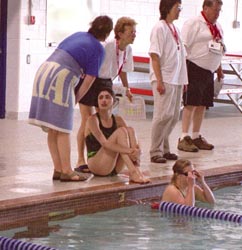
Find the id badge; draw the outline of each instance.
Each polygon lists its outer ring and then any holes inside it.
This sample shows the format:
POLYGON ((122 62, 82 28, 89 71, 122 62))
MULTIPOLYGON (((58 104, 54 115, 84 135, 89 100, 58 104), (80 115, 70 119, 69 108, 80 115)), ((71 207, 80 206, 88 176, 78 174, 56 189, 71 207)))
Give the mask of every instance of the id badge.
POLYGON ((209 41, 209 51, 213 53, 219 54, 223 54, 223 47, 220 42, 217 42, 213 40, 209 41))

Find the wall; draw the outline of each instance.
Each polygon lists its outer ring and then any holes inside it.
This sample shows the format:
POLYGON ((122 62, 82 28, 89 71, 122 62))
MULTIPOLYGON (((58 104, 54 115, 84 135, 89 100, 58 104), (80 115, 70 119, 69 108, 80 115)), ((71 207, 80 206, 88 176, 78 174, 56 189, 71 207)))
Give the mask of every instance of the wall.
POLYGON ((27 118, 31 98, 34 75, 39 66, 51 52, 50 49, 45 47, 45 24, 46 0, 33 0, 33 11, 32 15, 36 15, 36 25, 28 25, 28 18, 29 9, 28 0, 22 0, 18 1, 12 0, 8 0, 8 16, 7 39, 7 69, 6 112, 6 117, 13 119, 23 119, 27 118), (27 61, 27 57, 29 57, 29 64, 27 61))
MULTIPOLYGON (((36 16, 36 21, 35 25, 29 25, 27 19, 29 8, 28 4, 30 0, 8 0, 8 7, 7 60, 7 85, 6 108, 7 118, 18 119, 27 119, 31 96, 34 76, 36 71, 39 66, 48 56, 54 49, 46 47, 45 35, 46 33, 46 0, 32 0, 33 4, 33 8, 32 15, 36 16), (31 60, 27 64, 27 57, 31 60)), ((148 56, 147 52, 149 47, 149 34, 152 27, 159 18, 159 12, 158 8, 159 4, 159 0, 100 0, 100 14, 106 14, 111 16, 115 23, 119 16, 130 16, 137 21, 137 37, 132 47, 135 55, 143 55, 148 56)), ((230 51, 241 51, 240 44, 242 38, 241 29, 232 30, 232 23, 234 16, 234 1, 228 0, 224 0, 224 4, 220 19, 225 31, 227 46, 230 51)), ((183 0, 183 9, 177 24, 180 28, 187 18, 197 15, 201 11, 202 0, 183 0)), ((131 74, 131 80, 138 79, 147 79, 147 75, 141 74, 131 74)), ((241 15, 239 18, 242 26, 241 15)), ((93 0, 84 0, 88 2, 93 0)))

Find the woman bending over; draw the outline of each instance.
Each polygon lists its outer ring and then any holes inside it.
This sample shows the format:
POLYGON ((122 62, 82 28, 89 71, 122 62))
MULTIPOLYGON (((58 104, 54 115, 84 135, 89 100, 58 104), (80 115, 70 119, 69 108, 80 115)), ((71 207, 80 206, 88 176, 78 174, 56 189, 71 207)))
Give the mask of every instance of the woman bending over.
POLYGON ((170 184, 166 188, 162 196, 162 201, 171 202, 185 205, 194 206, 195 204, 195 200, 197 200, 208 203, 213 204, 215 203, 215 199, 213 194, 211 190, 208 186, 204 178, 204 175, 199 171, 195 170, 192 164, 189 160, 181 159, 176 161, 176 162, 173 166, 173 175, 170 184), (196 184, 196 181, 198 181, 199 185, 196 184))
POLYGON ((141 151, 137 141, 134 129, 130 127, 127 127, 125 121, 119 116, 112 115, 112 111, 114 99, 114 94, 111 88, 104 88, 99 92, 97 100, 98 112, 89 117, 85 129, 85 140, 87 148, 88 164, 89 170, 96 175, 105 176, 116 174, 118 174, 126 165, 129 171, 130 181, 138 183, 148 183, 149 179, 145 178, 139 168, 141 151))

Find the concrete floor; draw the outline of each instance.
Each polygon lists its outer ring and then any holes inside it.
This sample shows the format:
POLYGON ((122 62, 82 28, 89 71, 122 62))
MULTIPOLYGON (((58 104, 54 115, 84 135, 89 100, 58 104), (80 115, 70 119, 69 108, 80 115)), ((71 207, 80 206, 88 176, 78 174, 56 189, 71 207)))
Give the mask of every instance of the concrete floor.
MULTIPOLYGON (((68 183, 64 183, 57 181, 52 181, 52 176, 53 168, 46 141, 46 134, 37 127, 31 126, 25 121, 20 121, 4 119, 0 121, 1 132, 0 137, 1 144, 0 151, 0 202, 6 201, 18 198, 27 197, 42 194, 48 194, 60 191, 65 191, 94 186, 119 182, 128 182, 128 177, 124 175, 113 177, 94 177, 88 182, 68 183)), ((176 126, 171 136, 170 141, 172 152, 177 153, 179 157, 191 159, 198 169, 203 169, 206 175, 206 169, 211 169, 226 166, 238 165, 242 167, 242 114, 232 105, 226 105, 219 104, 207 111, 203 126, 202 133, 216 148, 212 151, 201 151, 197 153, 189 153, 178 151, 176 148, 178 138, 181 132, 181 120, 176 126)), ((150 105, 147 109, 149 111, 147 120, 143 121, 128 121, 128 123, 136 129, 142 148, 142 169, 146 174, 152 178, 171 174, 171 167, 174 162, 170 161, 165 164, 156 164, 150 163, 149 156, 150 139, 152 108, 150 105)), ((77 110, 75 121, 75 126, 72 135, 72 163, 74 168, 77 157, 76 136, 78 127, 80 123, 80 117, 77 110)))

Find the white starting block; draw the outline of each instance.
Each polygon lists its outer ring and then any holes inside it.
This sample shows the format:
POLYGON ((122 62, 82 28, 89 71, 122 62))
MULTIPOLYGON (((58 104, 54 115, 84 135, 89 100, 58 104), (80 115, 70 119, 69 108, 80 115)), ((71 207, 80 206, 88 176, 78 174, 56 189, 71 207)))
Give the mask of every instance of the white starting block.
POLYGON ((242 113, 242 88, 235 88, 231 89, 221 89, 219 93, 219 95, 226 95, 228 96, 230 100, 224 100, 216 98, 215 101, 219 102, 230 103, 234 104, 238 110, 242 113))

